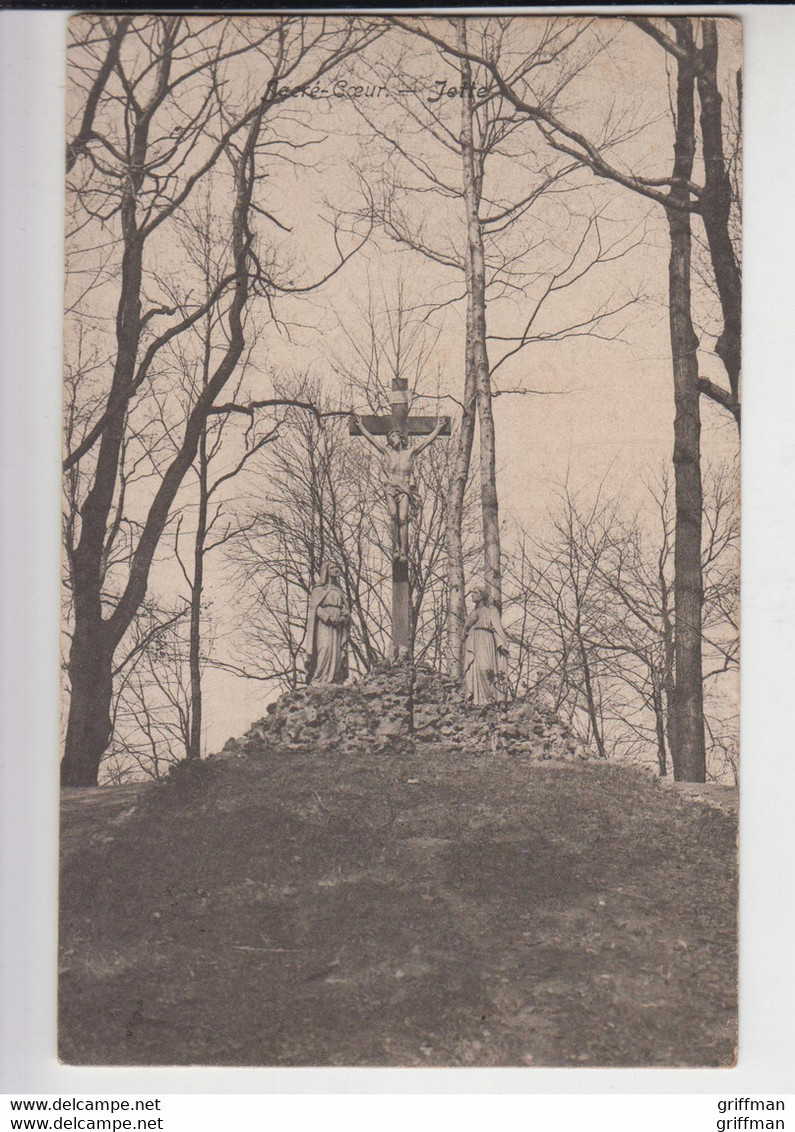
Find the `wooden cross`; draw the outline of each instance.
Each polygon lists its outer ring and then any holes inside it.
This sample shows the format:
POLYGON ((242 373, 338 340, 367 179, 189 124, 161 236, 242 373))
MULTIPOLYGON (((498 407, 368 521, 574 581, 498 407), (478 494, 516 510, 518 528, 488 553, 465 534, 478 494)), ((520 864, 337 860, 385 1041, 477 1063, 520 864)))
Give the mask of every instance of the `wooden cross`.
MULTIPOLYGON (((384 442, 373 441, 377 437, 389 437, 391 433, 398 431, 408 445, 410 436, 449 436, 451 432, 450 417, 409 417, 409 395, 407 379, 394 378, 390 397, 391 411, 389 416, 363 416, 359 418, 364 430, 352 419, 348 430, 351 436, 365 436, 380 449, 385 460, 389 458, 384 442)), ((407 516, 405 526, 398 526, 393 517, 392 610, 392 640, 393 656, 398 659, 408 655, 410 647, 409 584, 407 554, 401 552, 401 546, 407 546, 407 516)), ((390 488, 388 483, 387 490, 393 492, 389 510, 394 510, 394 500, 399 497, 401 489, 390 488)))

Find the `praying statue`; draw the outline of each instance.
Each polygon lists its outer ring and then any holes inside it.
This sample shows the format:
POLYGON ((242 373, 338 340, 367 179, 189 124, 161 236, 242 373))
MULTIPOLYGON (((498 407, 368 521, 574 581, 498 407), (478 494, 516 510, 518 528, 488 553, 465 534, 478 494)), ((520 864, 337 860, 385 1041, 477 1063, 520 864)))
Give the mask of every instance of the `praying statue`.
POLYGON ((408 562, 408 522, 410 506, 414 495, 413 470, 415 458, 435 441, 445 427, 447 419, 441 418, 428 436, 412 447, 404 433, 395 427, 388 432, 385 441, 369 432, 360 416, 354 413, 353 418, 363 437, 378 451, 382 458, 383 479, 392 529, 392 550, 394 559, 401 562, 408 562))
POLYGON ((498 702, 505 698, 504 686, 507 667, 508 639, 501 622, 499 612, 492 602, 491 595, 486 588, 475 594, 475 607, 465 623, 465 682, 467 698, 477 705, 498 702))
POLYGON ((350 619, 350 609, 341 585, 340 570, 332 564, 326 563, 321 567, 318 583, 311 589, 306 631, 306 684, 342 684, 348 676, 347 650, 350 619))

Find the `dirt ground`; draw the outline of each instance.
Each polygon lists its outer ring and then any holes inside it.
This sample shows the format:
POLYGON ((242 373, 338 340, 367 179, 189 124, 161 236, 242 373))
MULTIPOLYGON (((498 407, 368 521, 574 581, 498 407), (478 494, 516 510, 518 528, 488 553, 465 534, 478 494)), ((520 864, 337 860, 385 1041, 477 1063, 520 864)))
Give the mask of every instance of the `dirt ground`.
POLYGON ((480 753, 465 757, 438 749, 419 755, 409 749, 377 757, 270 753, 210 760, 142 793, 68 792, 64 800, 64 853, 62 878, 60 1047, 62 1060, 75 1064, 128 1064, 484 1066, 725 1066, 733 1063, 736 1037, 736 819, 732 806, 662 788, 644 773, 606 765, 545 764, 480 753))

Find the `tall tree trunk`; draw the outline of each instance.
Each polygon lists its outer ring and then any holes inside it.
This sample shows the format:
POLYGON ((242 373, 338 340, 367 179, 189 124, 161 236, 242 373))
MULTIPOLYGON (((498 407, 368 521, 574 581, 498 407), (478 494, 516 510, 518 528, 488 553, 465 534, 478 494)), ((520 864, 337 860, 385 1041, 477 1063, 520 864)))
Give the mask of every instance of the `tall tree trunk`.
POLYGON ((665 739, 669 753, 674 750, 675 742, 674 732, 675 674, 675 637, 670 605, 670 591, 665 572, 665 563, 661 555, 658 565, 658 574, 660 587, 662 662, 663 666, 659 686, 662 699, 662 707, 665 726, 665 739))
POLYGON ((723 328, 716 345, 716 352, 724 364, 732 393, 731 410, 740 426, 739 392, 741 361, 741 276, 730 233, 730 216, 732 200, 732 187, 725 160, 722 115, 722 102, 717 80, 718 40, 716 21, 704 18, 701 22, 702 34, 702 47, 699 54, 698 85, 704 171, 704 187, 700 199, 700 210, 706 233, 722 312, 723 328))
POLYGON ((594 741, 596 745, 598 756, 603 759, 607 758, 592 682, 590 664, 585 643, 583 639, 580 615, 578 611, 575 621, 575 629, 583 674, 583 678, 587 709, 594 741))
POLYGON ((490 374, 486 334, 486 272, 482 230, 479 213, 482 183, 481 163, 475 152, 474 137, 474 103, 470 62, 465 55, 467 48, 466 23, 462 18, 458 26, 458 47, 461 52, 462 116, 460 140, 463 166, 463 182, 467 232, 467 291, 468 317, 471 310, 472 355, 476 378, 478 419, 480 432, 480 469, 484 564, 484 581, 497 608, 502 607, 501 560, 498 499, 496 484, 496 447, 490 374))
MULTIPOLYGON (((187 759, 201 759, 202 721, 201 643, 201 606, 203 591, 205 545, 207 529, 208 497, 208 473, 207 430, 206 421, 199 440, 198 463, 199 493, 197 523, 194 541, 194 565, 190 596, 189 669, 190 679, 190 720, 187 759)), ((206 318, 202 370, 202 389, 206 389, 210 374, 212 316, 209 312, 206 318)), ((211 285, 208 270, 205 276, 205 287, 209 293, 211 285)))
MULTIPOLYGON (((666 209, 670 235, 669 280, 669 316, 675 399, 674 446, 675 496, 675 686, 672 757, 675 780, 703 782, 706 778, 702 669, 702 625, 703 585, 701 561, 702 493, 700 462, 700 429, 697 351, 698 342, 691 318, 691 215, 684 209, 672 207, 666 209)), ((677 106, 672 198, 687 203, 695 149, 694 72, 691 63, 680 60, 677 67, 677 106)), ((677 39, 685 48, 693 45, 689 19, 676 20, 677 39)))
POLYGON ((664 614, 663 623, 664 669, 662 681, 662 690, 665 724, 665 735, 669 752, 673 752, 675 745, 674 723, 675 713, 675 642, 673 626, 667 610, 664 614))
POLYGON ((448 617, 447 622, 447 668, 450 675, 459 679, 463 674, 463 649, 466 608, 463 533, 464 502, 469 473, 474 434, 476 407, 476 377, 471 345, 470 313, 468 308, 465 359, 465 381, 462 412, 458 435, 454 469, 447 509, 448 617))
POLYGON ((650 677, 652 685, 652 702, 655 719, 655 726, 659 777, 667 777, 667 759, 665 713, 663 705, 663 698, 662 689, 653 669, 650 664, 650 677))
POLYGON ((190 728, 187 759, 201 759, 202 720, 201 645, 201 607, 203 590, 205 541, 206 535, 208 502, 207 435, 204 429, 199 444, 199 501, 197 525, 194 541, 194 566, 190 598, 190 629, 189 652, 190 692, 190 728))
MULTIPOLYGON (((97 601, 92 612, 83 607, 78 617, 78 599, 75 595, 75 627, 72 641, 69 670, 70 682, 70 700, 66 739, 68 758, 64 757, 61 766, 61 784, 68 787, 92 785, 96 784, 100 759, 108 745, 112 733, 111 712, 113 682, 112 669, 112 650, 108 646, 100 608, 97 601)), ((81 595, 80 602, 86 599, 81 595)))

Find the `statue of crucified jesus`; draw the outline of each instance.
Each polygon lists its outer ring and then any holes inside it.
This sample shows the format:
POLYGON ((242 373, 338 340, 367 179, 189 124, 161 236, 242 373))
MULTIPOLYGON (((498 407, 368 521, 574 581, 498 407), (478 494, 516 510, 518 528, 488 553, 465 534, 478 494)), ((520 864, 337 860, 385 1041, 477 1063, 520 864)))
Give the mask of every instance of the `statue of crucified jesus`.
POLYGON ((397 428, 390 429, 384 441, 369 431, 358 414, 352 413, 352 417, 364 438, 378 451, 382 458, 383 479, 392 527, 392 542, 393 558, 398 561, 408 562, 408 520, 410 506, 414 490, 413 479, 414 459, 435 441, 445 427, 447 418, 440 419, 431 433, 416 445, 410 446, 407 437, 397 428))

